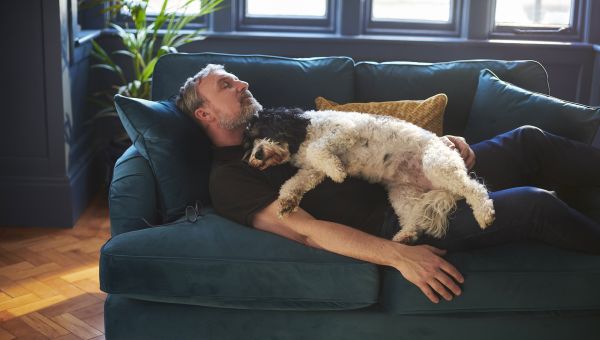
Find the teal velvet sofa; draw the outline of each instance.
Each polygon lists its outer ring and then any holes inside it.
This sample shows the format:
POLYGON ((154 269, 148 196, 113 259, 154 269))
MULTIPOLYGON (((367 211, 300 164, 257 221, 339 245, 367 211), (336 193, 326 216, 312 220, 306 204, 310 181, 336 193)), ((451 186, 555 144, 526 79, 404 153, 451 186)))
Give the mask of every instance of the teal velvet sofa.
MULTIPOLYGON (((358 62, 346 57, 294 59, 270 56, 204 53, 167 55, 158 61, 153 79, 152 102, 116 96, 117 109, 133 144, 116 163, 109 195, 112 238, 102 247, 100 263, 101 289, 109 294, 105 304, 106 339, 334 339, 355 340, 378 339, 600 339, 600 257, 556 248, 538 243, 520 243, 478 250, 450 253, 445 257, 465 275, 462 295, 449 302, 434 304, 392 268, 382 267, 304 246, 278 236, 240 225, 213 213, 206 183, 210 170, 210 145, 200 129, 170 103, 183 81, 209 63, 219 63, 250 84, 250 90, 265 107, 296 106, 311 110, 318 95, 342 103, 426 98, 438 93, 447 93, 449 100, 444 119, 444 133, 464 136, 472 143, 527 123, 588 143, 599 144, 600 112, 595 108, 564 102, 549 96, 548 76, 542 65, 534 61, 471 60, 429 64, 409 62, 358 62)), ((574 188, 561 194, 568 202, 592 218, 600 221, 600 191, 596 188, 574 188)))

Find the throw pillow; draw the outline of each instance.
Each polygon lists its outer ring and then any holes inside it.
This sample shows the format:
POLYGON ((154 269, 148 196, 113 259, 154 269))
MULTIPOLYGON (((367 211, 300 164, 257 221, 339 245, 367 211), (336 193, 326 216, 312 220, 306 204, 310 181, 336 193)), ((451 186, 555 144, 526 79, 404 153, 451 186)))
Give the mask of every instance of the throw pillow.
POLYGON ((533 125, 551 133, 589 144, 594 138, 600 124, 600 108, 596 108, 569 102, 548 95, 532 92, 502 80, 489 69, 485 69, 480 72, 479 81, 464 135, 469 143, 476 143, 524 125, 533 125))
POLYGON ((321 97, 315 99, 317 110, 329 110, 355 112, 359 112, 382 115, 392 116, 409 122, 424 128, 438 135, 442 135, 443 131, 443 117, 448 99, 445 94, 438 94, 424 100, 405 100, 380 102, 339 104, 321 97))
POLYGON ((137 150, 148 160, 157 182, 160 209, 164 222, 169 222, 175 220, 184 214, 186 206, 191 205, 198 201, 204 204, 209 204, 208 180, 210 165, 210 144, 201 127, 194 122, 192 118, 179 111, 174 103, 170 101, 162 101, 158 102, 115 95, 115 101, 116 109, 125 129, 137 150))

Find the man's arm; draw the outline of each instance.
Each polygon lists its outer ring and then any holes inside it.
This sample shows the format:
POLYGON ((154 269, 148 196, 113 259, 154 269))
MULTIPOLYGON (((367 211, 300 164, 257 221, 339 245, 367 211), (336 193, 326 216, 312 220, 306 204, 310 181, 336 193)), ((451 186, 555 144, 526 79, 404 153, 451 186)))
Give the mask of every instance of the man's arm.
POLYGON ((340 224, 316 219, 300 208, 284 218, 278 218, 279 201, 276 200, 255 215, 253 222, 254 228, 274 233, 310 246, 376 264, 391 266, 400 271, 404 278, 418 286, 425 295, 434 303, 438 303, 439 299, 434 290, 447 300, 451 300, 453 296, 448 289, 456 295, 460 295, 461 291, 455 280, 462 283, 464 279, 455 267, 440 257, 445 251, 428 245, 410 246, 394 242, 368 234, 356 229, 340 224))

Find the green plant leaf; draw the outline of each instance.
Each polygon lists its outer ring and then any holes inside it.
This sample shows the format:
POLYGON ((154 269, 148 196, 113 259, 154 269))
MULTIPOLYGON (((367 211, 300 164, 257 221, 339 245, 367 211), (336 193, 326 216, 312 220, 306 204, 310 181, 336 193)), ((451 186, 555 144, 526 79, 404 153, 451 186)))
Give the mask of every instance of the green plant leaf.
POLYGON ((141 76, 141 80, 145 81, 149 79, 152 75, 156 64, 158 60, 158 58, 153 58, 146 66, 143 71, 141 76))
POLYGON ((135 56, 131 51, 127 50, 118 50, 111 53, 114 55, 123 55, 127 56, 131 58, 135 58, 135 56))

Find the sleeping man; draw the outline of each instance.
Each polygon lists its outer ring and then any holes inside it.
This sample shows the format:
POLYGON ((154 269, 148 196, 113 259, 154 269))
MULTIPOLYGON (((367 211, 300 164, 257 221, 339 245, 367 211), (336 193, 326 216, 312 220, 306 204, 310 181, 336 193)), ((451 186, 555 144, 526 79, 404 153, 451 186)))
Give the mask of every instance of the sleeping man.
POLYGON ((553 191, 563 187, 600 185, 600 150, 588 145, 563 138, 530 126, 522 127, 471 146, 462 137, 450 136, 439 137, 460 154, 466 166, 485 182, 495 206, 496 220, 482 232, 465 200, 459 201, 456 211, 451 215, 447 234, 441 239, 422 237, 412 246, 391 241, 391 237, 401 229, 393 210, 389 205, 385 191, 381 186, 350 177, 340 184, 327 180, 305 195, 298 210, 283 218, 278 217, 279 205, 277 201, 280 186, 297 171, 287 163, 262 170, 251 167, 242 160, 244 151, 241 145, 247 123, 262 107, 249 91, 249 84, 239 79, 219 65, 209 65, 184 83, 177 98, 177 105, 181 111, 191 116, 204 130, 212 142, 214 163, 210 179, 210 193, 215 210, 221 215, 242 224, 279 235, 306 245, 377 264, 394 267, 409 281, 416 285, 435 304, 441 297, 447 300, 461 294, 460 284, 465 280, 460 272, 442 257, 449 250, 461 250, 498 245, 520 240, 535 240, 568 249, 600 253, 600 224, 566 205, 553 191))

